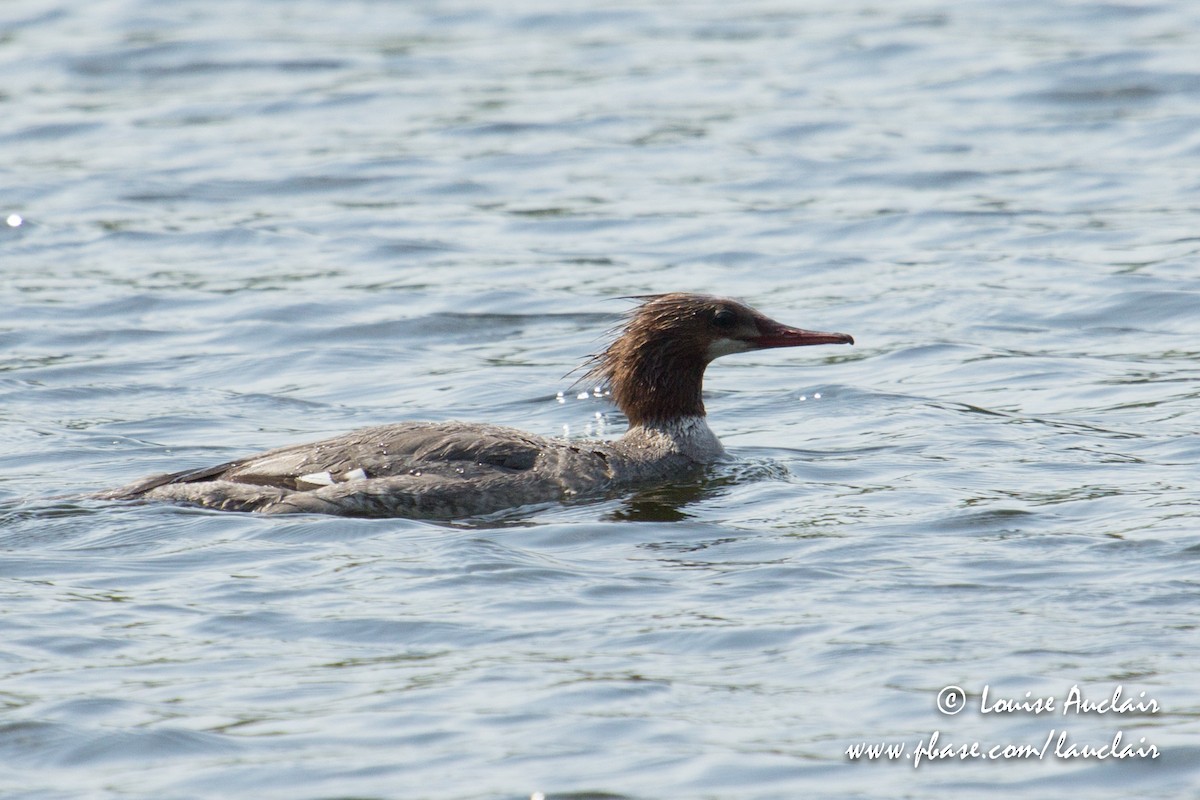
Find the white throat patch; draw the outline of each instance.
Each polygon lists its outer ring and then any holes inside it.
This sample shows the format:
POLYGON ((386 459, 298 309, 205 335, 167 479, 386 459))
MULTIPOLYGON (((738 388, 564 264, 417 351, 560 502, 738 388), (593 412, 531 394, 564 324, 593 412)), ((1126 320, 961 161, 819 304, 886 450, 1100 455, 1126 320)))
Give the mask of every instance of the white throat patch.
POLYGON ((709 344, 707 351, 709 361, 713 360, 719 357, 736 353, 746 352, 752 349, 748 342, 741 340, 726 338, 721 338, 715 340, 709 344))

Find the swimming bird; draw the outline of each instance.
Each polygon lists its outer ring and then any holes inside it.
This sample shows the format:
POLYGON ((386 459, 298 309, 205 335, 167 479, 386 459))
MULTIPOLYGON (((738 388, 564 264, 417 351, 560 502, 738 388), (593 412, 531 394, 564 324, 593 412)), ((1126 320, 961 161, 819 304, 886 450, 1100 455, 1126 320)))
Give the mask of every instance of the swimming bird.
POLYGON ((826 344, 854 344, 851 335, 804 330, 784 325, 737 301, 704 295, 673 293, 640 297, 620 335, 588 362, 584 381, 607 387, 614 403, 628 419, 628 431, 615 441, 587 441, 544 437, 508 427, 464 422, 407 422, 366 428, 322 441, 288 446, 210 467, 153 477, 97 496, 106 499, 139 499, 175 502, 213 509, 271 514, 316 513, 363 517, 398 517, 447 520, 487 514, 526 505, 566 501, 666 481, 721 458, 725 451, 707 423, 701 385, 707 365, 720 356, 763 349, 826 344))

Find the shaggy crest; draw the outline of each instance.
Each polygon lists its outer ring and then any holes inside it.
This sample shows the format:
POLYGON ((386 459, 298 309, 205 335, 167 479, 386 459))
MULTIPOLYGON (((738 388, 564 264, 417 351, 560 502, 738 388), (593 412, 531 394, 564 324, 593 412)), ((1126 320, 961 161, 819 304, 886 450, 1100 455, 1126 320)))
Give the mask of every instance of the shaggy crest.
POLYGON ((704 370, 713 358, 727 353, 753 349, 752 341, 772 326, 781 327, 742 303, 732 300, 703 295, 673 293, 633 297, 641 303, 628 312, 626 325, 603 352, 592 356, 584 366, 587 370, 580 381, 609 389, 614 403, 626 414, 631 425, 652 425, 687 416, 704 416, 702 385, 704 370))

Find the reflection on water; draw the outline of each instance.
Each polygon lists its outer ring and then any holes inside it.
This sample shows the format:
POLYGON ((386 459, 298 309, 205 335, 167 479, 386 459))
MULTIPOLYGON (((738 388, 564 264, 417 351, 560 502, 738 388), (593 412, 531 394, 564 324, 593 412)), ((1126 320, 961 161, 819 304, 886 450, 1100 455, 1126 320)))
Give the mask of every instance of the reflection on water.
POLYGON ((720 487, 707 482, 693 483, 682 481, 680 483, 636 492, 622 501, 619 508, 614 510, 608 515, 609 519, 617 521, 646 522, 678 522, 689 519, 692 515, 685 511, 688 505, 714 497, 718 494, 720 487))

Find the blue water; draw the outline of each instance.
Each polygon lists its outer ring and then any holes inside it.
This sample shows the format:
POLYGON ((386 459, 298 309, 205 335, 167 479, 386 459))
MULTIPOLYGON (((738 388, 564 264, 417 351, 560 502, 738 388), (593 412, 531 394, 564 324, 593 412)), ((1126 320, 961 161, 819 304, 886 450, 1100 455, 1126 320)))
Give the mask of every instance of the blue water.
POLYGON ((1187 2, 848 2, 639 4, 426 2, 53 2, 0 6, 0 796, 7 798, 592 798, 1195 797, 1200 790, 1200 502, 1200 6, 1187 2), (710 420, 737 461, 696 480, 604 501, 442 526, 402 520, 284 519, 86 500, 86 494, 156 472, 208 464, 365 425, 411 419, 482 419, 550 435, 619 436, 625 420, 563 376, 598 348, 633 294, 680 290, 738 296, 786 323, 854 334, 856 347, 744 354, 717 361, 707 379, 710 420), (941 746, 1038 745, 1066 730, 1071 744, 1152 746, 1158 757, 925 758, 914 770, 913 751, 937 730, 941 746), (1061 713, 1073 686, 1090 699, 1154 699, 1156 712, 1061 713), (993 698, 1056 698, 1056 714, 982 712, 983 689, 993 698), (904 745, 897 761, 848 757, 863 742, 904 745), (935 703, 945 686, 966 689, 966 711, 944 715, 935 703))

